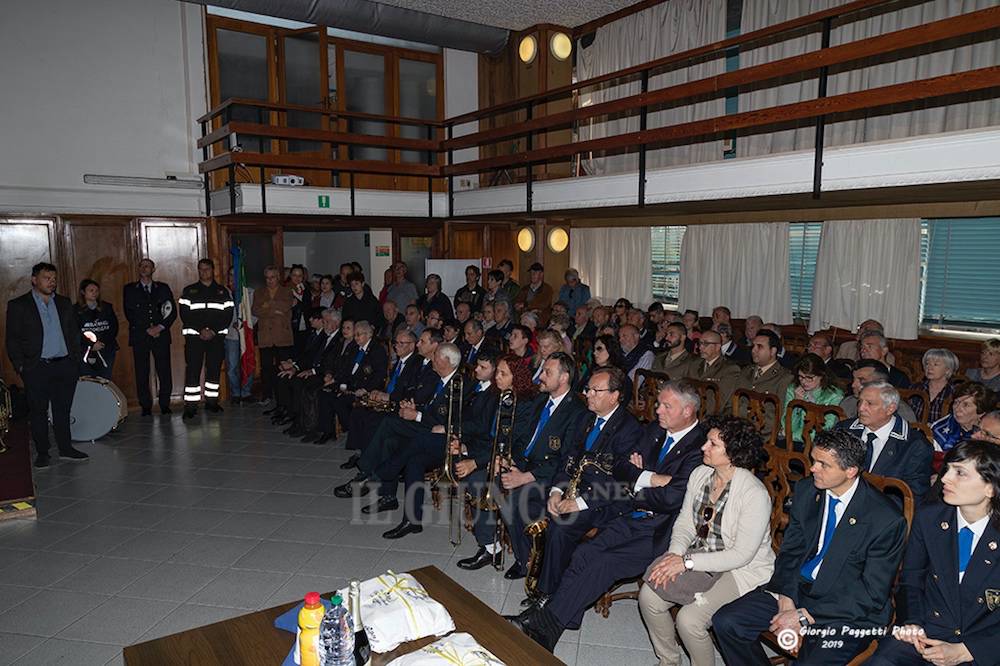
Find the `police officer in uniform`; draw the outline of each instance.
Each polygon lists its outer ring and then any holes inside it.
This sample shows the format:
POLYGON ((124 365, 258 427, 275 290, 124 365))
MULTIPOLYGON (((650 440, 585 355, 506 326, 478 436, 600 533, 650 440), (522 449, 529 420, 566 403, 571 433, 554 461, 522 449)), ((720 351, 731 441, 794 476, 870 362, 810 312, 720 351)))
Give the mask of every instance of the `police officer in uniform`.
POLYGON ((230 291, 214 280, 214 264, 211 259, 203 258, 198 263, 199 281, 185 287, 178 301, 185 342, 185 360, 184 419, 192 418, 197 412, 197 406, 201 399, 201 377, 203 364, 205 369, 204 395, 207 409, 212 412, 222 412, 219 402, 219 383, 221 367, 224 356, 224 342, 233 313, 234 304, 230 291))
POLYGON ((125 314, 129 324, 129 344, 132 348, 137 391, 143 417, 151 414, 152 402, 150 387, 150 370, 149 355, 153 356, 159 390, 158 395, 161 414, 171 414, 170 403, 172 388, 172 379, 170 351, 171 337, 170 328, 177 317, 177 309, 171 289, 167 284, 152 279, 156 266, 150 258, 143 258, 138 265, 140 280, 124 285, 123 290, 123 299, 125 314))

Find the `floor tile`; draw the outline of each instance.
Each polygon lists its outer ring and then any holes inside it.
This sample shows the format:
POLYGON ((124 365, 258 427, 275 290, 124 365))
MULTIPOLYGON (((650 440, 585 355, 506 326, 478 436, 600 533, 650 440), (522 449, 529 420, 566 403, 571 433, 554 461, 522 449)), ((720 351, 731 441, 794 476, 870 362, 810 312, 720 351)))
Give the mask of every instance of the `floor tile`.
POLYGON ((113 597, 58 633, 59 638, 91 641, 125 646, 132 643, 177 607, 179 603, 142 599, 113 597))
POLYGON ((126 528, 96 525, 90 525, 80 531, 50 545, 47 550, 58 552, 65 552, 97 555, 107 553, 123 543, 139 535, 141 530, 126 528))
POLYGON ((236 569, 242 569, 277 572, 295 573, 325 546, 319 544, 266 540, 255 546, 232 565, 236 569))
POLYGON ((247 613, 247 609, 217 607, 192 604, 182 604, 158 622, 135 642, 143 642, 190 629, 225 620, 247 613))
POLYGON ((302 542, 324 544, 336 539, 337 535, 347 527, 349 521, 340 519, 333 520, 324 518, 294 516, 287 517, 284 523, 267 538, 271 540, 302 542))
POLYGON ((211 534, 218 536, 230 536, 261 539, 269 537, 272 533, 287 521, 288 517, 283 515, 255 513, 237 512, 212 528, 211 534))
POLYGON ((159 531, 170 531, 205 534, 210 533, 215 526, 232 516, 231 512, 222 511, 192 507, 182 507, 169 514, 161 521, 151 527, 159 531))
POLYGON ((23 602, 40 591, 37 587, 32 587, 16 585, 8 585, 4 584, 0 586, 0 613, 5 611, 23 602))
POLYGON ((29 520, 7 520, 0 524, 0 547, 9 547, 33 550, 39 550, 80 530, 85 526, 79 524, 57 523, 29 520))
POLYGON ((120 591, 118 596, 123 596, 170 601, 184 602, 223 572, 223 568, 180 563, 167 562, 161 564, 120 591))
POLYGON ((260 609, 267 600, 291 578, 292 573, 281 573, 256 571, 227 570, 188 600, 191 603, 244 608, 254 610, 260 609))
POLYGON ((299 573, 292 576, 262 605, 267 608, 295 601, 301 601, 307 592, 314 591, 324 595, 345 588, 348 584, 350 579, 346 578, 319 576, 299 573))
POLYGON ((0 632, 20 633, 44 636, 52 636, 110 598, 109 596, 60 590, 44 590, 0 615, 0 632))
POLYGON ((27 558, 0 570, 0 583, 8 584, 43 587, 58 581, 97 558, 93 555, 89 555, 44 551, 39 551, 27 558))
POLYGON ((171 557, 169 561, 221 567, 229 567, 258 544, 260 540, 232 537, 202 535, 191 541, 171 557))
POLYGON ((353 578, 365 579, 373 575, 375 565, 386 548, 374 549, 343 546, 339 546, 322 549, 300 567, 298 573, 349 579, 353 578))
POLYGON ((606 666, 610 664, 653 664, 657 662, 656 658, 651 648, 647 650, 628 649, 619 647, 596 646, 580 643, 576 661, 576 666, 606 666))
POLYGON ((170 507, 145 504, 130 504, 97 521, 97 525, 142 529, 146 529, 162 521, 174 510, 170 507))
POLYGON ((153 561, 102 557, 85 565, 71 574, 49 586, 53 588, 95 593, 115 594, 154 568, 157 564, 153 561))
POLYGON ((160 562, 167 560, 200 535, 187 533, 151 531, 141 533, 108 552, 109 556, 134 559, 150 560, 160 562))
POLYGON ((81 666, 102 666, 123 649, 119 646, 71 640, 57 639, 49 639, 13 663, 19 666, 48 666, 52 665, 81 666))
POLYGON ((198 504, 199 507, 214 509, 233 511, 240 511, 244 510, 251 504, 266 494, 259 491, 220 488, 214 491, 200 500, 198 504))
POLYGON ((46 640, 43 637, 0 632, 0 666, 7 666, 13 663, 20 657, 39 645, 46 640))

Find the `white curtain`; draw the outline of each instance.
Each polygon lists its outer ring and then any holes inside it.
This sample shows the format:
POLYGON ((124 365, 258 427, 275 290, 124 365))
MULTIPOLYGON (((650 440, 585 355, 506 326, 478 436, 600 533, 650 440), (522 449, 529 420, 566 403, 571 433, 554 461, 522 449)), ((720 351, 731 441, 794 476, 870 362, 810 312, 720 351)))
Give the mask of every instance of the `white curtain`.
POLYGON ((589 285, 592 297, 600 299, 604 304, 610 304, 620 297, 625 297, 638 306, 644 307, 652 301, 651 251, 650 246, 650 227, 572 228, 570 239, 570 265, 579 270, 582 282, 589 285))
MULTIPOLYGON (((577 80, 583 80, 643 63, 671 54, 684 51, 725 38, 726 0, 670 0, 598 28, 593 43, 584 48, 578 43, 577 80)), ((722 143, 717 141, 647 151, 647 167, 651 168, 723 159, 722 143)), ((649 129, 723 115, 725 111, 725 101, 721 96, 708 101, 650 112, 646 121, 649 129)), ((648 89, 654 90, 724 73, 724 58, 715 58, 710 61, 661 73, 650 78, 648 89)), ((639 131, 638 113, 611 119, 596 118, 583 121, 578 129, 578 140, 586 140, 639 131)), ((581 90, 578 105, 583 107, 636 94, 642 91, 637 76, 633 81, 618 84, 610 83, 581 90)), ((584 169, 589 174, 619 173, 638 170, 638 156, 634 153, 584 159, 584 169)))
POLYGON ((916 339, 918 334, 920 283, 920 221, 916 219, 828 221, 823 224, 817 261, 809 329, 810 333, 832 327, 854 330, 862 321, 871 318, 883 323, 887 338, 916 339))
POLYGON ((748 224, 692 225, 687 227, 682 243, 680 275, 679 302, 680 309, 694 309, 707 314, 717 305, 727 305, 735 318, 743 318, 757 314, 766 322, 788 324, 793 323, 789 279, 789 223, 748 224))
MULTIPOLYGON (((842 145, 966 129, 1000 124, 1000 100, 990 99, 837 122, 827 125, 825 140, 827 146, 842 145)), ((1000 40, 990 40, 954 49, 946 49, 917 56, 851 70, 830 76, 828 95, 859 91, 987 66, 1000 61, 1000 40)), ((997 0, 934 0, 834 27, 831 34, 831 46, 851 42, 994 6, 997 0)), ((744 0, 741 27, 743 33, 843 4, 849 0, 744 0)), ((795 129, 738 137, 737 155, 756 155, 813 148, 814 140, 814 121, 804 121, 795 129)), ((740 112, 816 98, 817 78, 740 94, 740 112)), ((821 35, 816 31, 804 37, 740 53, 740 67, 744 68, 818 49, 821 35)))

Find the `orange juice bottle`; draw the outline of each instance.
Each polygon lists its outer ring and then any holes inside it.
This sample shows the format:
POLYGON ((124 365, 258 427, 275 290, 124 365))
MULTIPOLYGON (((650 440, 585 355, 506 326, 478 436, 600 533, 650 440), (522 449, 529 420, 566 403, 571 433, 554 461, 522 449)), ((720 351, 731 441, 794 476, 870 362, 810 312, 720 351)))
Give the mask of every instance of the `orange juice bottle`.
POLYGON ((320 666, 318 651, 319 629, 324 616, 325 610, 320 600, 319 592, 310 592, 305 595, 304 604, 298 615, 298 628, 294 661, 301 666, 320 666))

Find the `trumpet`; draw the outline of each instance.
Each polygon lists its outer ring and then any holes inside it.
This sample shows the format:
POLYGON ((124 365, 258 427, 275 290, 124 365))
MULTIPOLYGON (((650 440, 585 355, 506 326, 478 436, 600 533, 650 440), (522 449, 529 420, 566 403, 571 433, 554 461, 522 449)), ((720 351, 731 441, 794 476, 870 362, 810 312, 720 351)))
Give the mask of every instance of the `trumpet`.
POLYGON ((399 402, 390 400, 386 401, 377 400, 373 398, 371 393, 367 393, 357 398, 353 407, 365 408, 377 413, 395 413, 399 411, 399 402))
MULTIPOLYGON (((517 399, 513 391, 509 389, 501 392, 498 403, 489 467, 487 471, 485 489, 481 498, 477 498, 476 503, 479 510, 499 512, 500 506, 495 496, 498 467, 500 473, 507 471, 513 466, 512 455, 512 435, 514 428, 517 399)), ((493 544, 501 545, 503 541, 505 527, 502 520, 497 516, 493 544)), ((499 559, 493 565, 498 571, 504 568, 504 550, 501 546, 499 559)), ((502 494, 506 497, 508 493, 502 489, 502 494)))
POLYGON ((464 387, 464 379, 461 373, 455 373, 447 387, 447 416, 445 432, 445 449, 444 466, 433 484, 436 490, 443 484, 447 484, 447 507, 449 527, 449 541, 456 546, 460 545, 462 537, 461 515, 462 509, 460 505, 462 498, 458 490, 458 482, 454 474, 453 455, 451 451, 451 443, 453 439, 461 440, 461 436, 464 387))
MULTIPOLYGON (((544 549, 544 535, 549 523, 549 518, 541 518, 525 527, 525 534, 531 538, 531 549, 526 567, 525 590, 529 597, 536 598, 544 549)), ((562 498, 573 500, 577 499, 583 474, 588 468, 593 468, 605 474, 611 474, 613 469, 613 457, 609 454, 602 454, 595 457, 583 453, 577 462, 575 456, 570 456, 564 469, 570 474, 570 480, 562 498)))
POLYGON ((6 452, 7 448, 4 442, 4 437, 9 430, 9 426, 13 416, 11 399, 11 395, 8 387, 2 379, 0 379, 0 453, 6 452))

